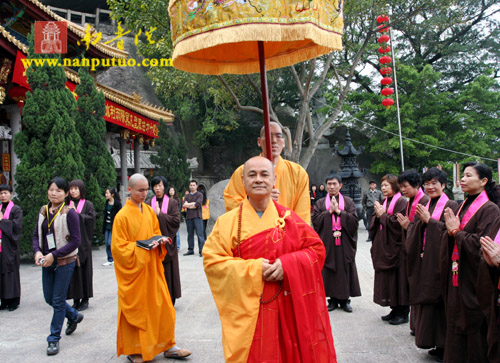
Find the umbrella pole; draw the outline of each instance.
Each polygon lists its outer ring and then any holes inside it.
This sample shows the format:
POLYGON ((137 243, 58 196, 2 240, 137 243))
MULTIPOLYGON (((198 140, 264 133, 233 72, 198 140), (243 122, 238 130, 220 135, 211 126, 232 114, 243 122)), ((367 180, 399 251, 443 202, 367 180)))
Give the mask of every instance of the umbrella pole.
POLYGON ((262 102, 264 119, 265 133, 264 132, 265 139, 266 155, 268 159, 272 162, 273 161, 271 144, 270 121, 268 99, 269 101, 267 82, 266 67, 265 62, 264 45, 263 41, 258 41, 259 62, 260 68, 261 91, 262 95, 262 102))

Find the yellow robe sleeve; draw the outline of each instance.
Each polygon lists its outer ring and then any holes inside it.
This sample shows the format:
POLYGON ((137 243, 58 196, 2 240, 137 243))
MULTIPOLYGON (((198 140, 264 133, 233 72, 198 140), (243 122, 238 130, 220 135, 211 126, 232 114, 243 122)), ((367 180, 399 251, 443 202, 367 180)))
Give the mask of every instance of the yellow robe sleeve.
MULTIPOLYGON (((233 256, 232 249, 237 246, 238 215, 239 209, 235 209, 219 217, 203 248, 203 258, 205 272, 215 301, 219 312, 222 328, 222 337, 226 362, 246 362, 257 322, 260 300, 264 285, 262 277, 262 259, 254 259, 246 260, 233 256)), ((272 227, 278 215, 272 202, 263 217, 259 218, 245 198, 241 234, 242 240, 261 231, 272 227)))
POLYGON ((224 200, 226 211, 227 212, 239 206, 242 201, 246 199, 246 192, 243 186, 242 179, 243 165, 242 165, 236 169, 232 175, 230 180, 224 191, 224 200))

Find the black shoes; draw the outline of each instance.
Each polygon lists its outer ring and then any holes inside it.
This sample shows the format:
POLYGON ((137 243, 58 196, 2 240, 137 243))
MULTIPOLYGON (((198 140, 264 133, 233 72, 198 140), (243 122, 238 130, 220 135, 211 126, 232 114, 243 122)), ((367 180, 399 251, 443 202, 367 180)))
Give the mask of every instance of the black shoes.
POLYGON ((78 315, 75 321, 70 321, 68 320, 67 324, 67 328, 65 332, 66 335, 71 335, 76 329, 78 324, 83 320, 84 316, 83 314, 78 314, 78 315))
POLYGON ((47 351, 47 355, 54 355, 58 354, 59 350, 59 342, 57 341, 55 342, 49 342, 48 345, 47 351))
POLYGON ((10 306, 9 304, 8 311, 14 311, 18 308, 18 304, 11 304, 10 306))
POLYGON ((80 307, 81 301, 80 299, 74 299, 74 304, 71 306, 75 309, 78 309, 79 305, 80 307))
POLYGON ((199 257, 202 257, 202 252, 199 252, 199 257))
POLYGON ((389 321, 395 317, 394 311, 392 309, 390 313, 386 315, 381 317, 382 320, 385 321, 389 321))
POLYGON ((182 255, 185 256, 194 255, 194 251, 189 251, 185 253, 182 255))
POLYGON ((439 362, 443 362, 444 352, 444 348, 437 348, 437 347, 428 351, 428 354, 432 356, 439 362))
POLYGON ((350 305, 350 300, 346 300, 346 302, 344 303, 340 303, 340 306, 345 312, 352 313, 353 310, 351 306, 350 305))
POLYGON ((330 299, 327 307, 328 309, 328 311, 332 311, 336 309, 338 306, 338 304, 337 303, 332 301, 332 299, 330 299))
POLYGON ((398 325, 406 323, 408 323, 409 320, 408 317, 405 317, 398 315, 389 320, 389 324, 394 325, 398 325))
POLYGON ((89 303, 88 299, 82 299, 80 303, 76 309, 76 310, 81 311, 82 311, 88 308, 89 304, 89 303))

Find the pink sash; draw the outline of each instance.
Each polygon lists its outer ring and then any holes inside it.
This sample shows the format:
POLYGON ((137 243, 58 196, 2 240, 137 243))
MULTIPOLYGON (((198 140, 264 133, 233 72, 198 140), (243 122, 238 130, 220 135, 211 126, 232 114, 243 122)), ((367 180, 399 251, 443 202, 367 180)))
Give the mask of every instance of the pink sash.
POLYGON ((85 204, 85 199, 80 199, 76 209, 76 211, 79 215, 83 209, 83 208, 85 204))
MULTIPOLYGON (((444 193, 442 193, 436 205, 431 217, 433 219, 439 221, 444 210, 444 208, 446 204, 449 200, 448 196, 444 193)), ((427 227, 425 227, 423 243, 422 251, 426 250, 425 249, 426 241, 426 233, 427 227)), ((429 200, 425 207, 428 211, 430 206, 431 200, 429 200)))
POLYGON ((408 214, 409 203, 407 206, 406 213, 406 217, 407 215, 412 223, 414 220, 415 215, 416 211, 416 207, 419 202, 425 194, 421 188, 420 187, 413 201, 409 215, 408 214))
POLYGON ((495 242, 500 245, 500 227, 494 239, 495 242))
MULTIPOLYGON (((10 200, 3 215, 3 219, 8 219, 10 215, 10 213, 14 205, 15 204, 11 201, 10 200)), ((2 231, 0 228, 0 252, 2 252, 2 246, 1 241, 2 235, 2 231)))
MULTIPOLYGON (((486 191, 482 191, 479 195, 472 203, 466 212, 460 224, 459 229, 462 231, 470 220, 475 214, 485 203, 489 201, 486 191)), ((456 241, 455 239, 454 247, 451 260, 452 260, 452 286, 458 287, 459 261, 459 253, 456 241)), ((456 215, 459 218, 460 213, 467 200, 467 198, 462 204, 456 215)))
MULTIPOLYGON (((333 212, 332 215, 332 227, 333 235, 335 239, 335 245, 337 246, 341 245, 341 232, 340 232, 342 228, 341 225, 341 219, 340 214, 337 218, 333 212)), ((343 211, 345 207, 345 201, 343 196, 339 191, 339 208, 342 212, 343 211)), ((331 202, 328 194, 325 200, 325 206, 326 210, 330 209, 331 202)))
MULTIPOLYGON (((161 213, 166 214, 167 214, 168 206, 169 202, 169 198, 165 193, 164 195, 161 208, 161 213)), ((151 201, 151 205, 155 210, 157 201, 156 196, 154 196, 151 201)))
MULTIPOLYGON (((401 198, 402 194, 399 192, 395 194, 392 199, 388 209, 386 209, 388 197, 386 197, 383 204, 384 210, 385 208, 387 212, 387 214, 392 215, 395 207, 396 202, 401 198)), ((380 230, 384 229, 383 228, 382 223, 380 226, 380 230)))

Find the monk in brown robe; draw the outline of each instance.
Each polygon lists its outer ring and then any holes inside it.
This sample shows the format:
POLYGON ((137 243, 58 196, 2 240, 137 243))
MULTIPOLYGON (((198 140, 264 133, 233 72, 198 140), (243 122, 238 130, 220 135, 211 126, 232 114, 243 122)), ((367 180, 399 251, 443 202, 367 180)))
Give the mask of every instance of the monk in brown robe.
POLYGON ((441 289, 440 266, 440 256, 441 246, 447 244, 448 236, 444 218, 444 209, 451 208, 455 213, 459 205, 454 201, 450 200, 444 192, 446 185, 447 177, 445 172, 436 168, 430 168, 422 177, 426 193, 432 199, 424 205, 420 204, 416 206, 415 221, 408 226, 406 242, 408 277, 410 289, 410 303, 412 307, 412 315, 414 319, 415 343, 417 347, 425 349, 433 348, 428 352, 439 360, 443 359, 446 327, 445 309, 441 289))
POLYGON ((322 271, 325 290, 325 295, 329 297, 328 310, 332 311, 339 306, 346 312, 352 312, 349 297, 361 296, 360 288, 355 259, 357 243, 358 218, 355 205, 351 198, 344 196, 340 193, 342 186, 342 178, 338 175, 332 174, 326 177, 326 187, 329 194, 315 203, 312 217, 313 227, 320 236, 325 246, 326 252, 325 264, 322 271))
POLYGON ((174 243, 165 245, 167 253, 162 262, 163 264, 165 277, 173 305, 175 305, 176 299, 181 297, 181 289, 178 254, 177 243, 176 238, 177 232, 180 226, 180 214, 177 200, 171 198, 165 193, 168 188, 168 184, 167 179, 163 176, 154 176, 151 181, 151 185, 155 194, 149 203, 153 209, 159 221, 161 231, 163 236, 170 237, 174 243))
POLYGON ((488 358, 490 363, 500 363, 500 262, 500 216, 492 225, 490 236, 482 237, 480 240, 483 257, 479 267, 477 285, 477 298, 484 314, 485 314, 488 328, 487 336, 488 348, 488 358))
POLYGON ((189 356, 191 352, 175 346, 175 311, 173 307, 165 279, 162 262, 166 252, 163 246, 167 243, 173 243, 169 237, 158 237, 150 243, 151 249, 147 250, 137 246, 137 240, 149 240, 156 236, 160 236, 161 232, 158 220, 152 208, 144 202, 149 189, 147 179, 141 174, 135 174, 130 177, 128 189, 130 196, 125 205, 116 215, 113 226, 111 246, 118 288, 118 316, 117 339, 117 355, 127 354, 130 362, 141 362, 153 360, 156 355, 162 353, 167 358, 180 359, 189 356))
POLYGON ((92 202, 85 199, 86 195, 86 191, 82 180, 74 180, 69 183, 70 191, 70 199, 69 208, 75 209, 79 217, 80 225, 81 243, 78 249, 78 255, 79 263, 75 266, 67 295, 67 299, 74 299, 73 308, 82 311, 88 308, 89 302, 89 298, 93 297, 93 271, 92 248, 92 243, 94 232, 96 215, 94 206, 92 202))
POLYGON ((461 182, 462 189, 469 197, 463 202, 456 216, 452 209, 445 209, 445 222, 450 237, 447 243, 441 251, 441 273, 443 293, 445 300, 447 322, 444 361, 456 363, 465 362, 487 362, 487 322, 477 297, 477 287, 478 271, 482 256, 480 241, 480 237, 491 235, 492 224, 499 215, 499 209, 495 203, 498 197, 490 168, 482 164, 466 163, 461 182))
POLYGON ((374 287, 374 302, 382 306, 390 306, 392 310, 388 315, 382 316, 382 320, 387 321, 394 325, 408 322, 409 305, 408 286, 406 272, 405 264, 405 256, 403 245, 402 229, 397 217, 397 213, 405 213, 407 201, 399 192, 398 177, 388 173, 381 180, 381 190, 385 197, 383 205, 378 202, 374 204, 375 212, 371 217, 370 230, 370 236, 373 242, 371 249, 372 262, 375 270, 374 287))
POLYGON ((23 214, 21 208, 17 206, 11 201, 12 195, 12 188, 7 183, 0 185, 0 199, 1 203, 0 218, 0 299, 1 301, 0 310, 7 309, 12 312, 17 309, 20 302, 21 291, 20 272, 20 259, 19 240, 21 236, 23 214))

